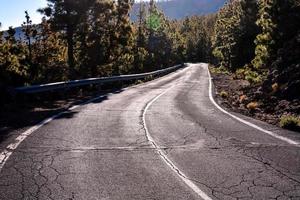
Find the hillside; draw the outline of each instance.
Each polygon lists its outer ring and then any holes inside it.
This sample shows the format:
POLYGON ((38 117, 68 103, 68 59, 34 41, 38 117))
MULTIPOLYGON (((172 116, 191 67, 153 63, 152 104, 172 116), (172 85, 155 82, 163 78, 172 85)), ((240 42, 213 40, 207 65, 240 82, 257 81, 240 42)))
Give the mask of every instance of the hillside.
MULTIPOLYGON (((16 31, 15 36, 16 39, 24 39, 25 38, 24 34, 22 30, 22 27, 16 27, 15 30, 16 31)), ((8 34, 5 30, 3 33, 3 37, 7 36, 8 34)))
MULTIPOLYGON (((187 16, 198 15, 202 15, 216 12, 223 6, 226 1, 227 0, 170 0, 168 1, 161 1, 157 3, 159 8, 163 10, 166 15, 167 16, 172 19, 179 19, 183 18, 187 16)), ((135 4, 133 8, 132 15, 132 19, 135 21, 136 17, 137 12, 138 14, 139 4, 135 4)))

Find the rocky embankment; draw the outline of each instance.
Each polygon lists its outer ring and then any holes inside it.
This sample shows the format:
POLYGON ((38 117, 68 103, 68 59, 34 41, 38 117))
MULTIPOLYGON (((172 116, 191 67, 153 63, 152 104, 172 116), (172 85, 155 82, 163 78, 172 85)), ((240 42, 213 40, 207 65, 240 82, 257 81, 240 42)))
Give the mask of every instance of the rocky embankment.
MULTIPOLYGON (((283 92, 278 92, 279 89, 277 84, 272 85, 267 93, 261 85, 251 85, 247 80, 237 79, 235 75, 233 74, 221 72, 211 69, 212 74, 218 100, 221 105, 235 112, 238 112, 243 114, 266 122, 278 126, 282 125, 284 116, 292 116, 299 119, 300 113, 300 100, 297 98, 290 95, 282 95, 289 90, 287 89, 283 90, 283 92)), ((299 123, 298 126, 291 128, 296 131, 300 131, 299 123)), ((299 90, 300 93, 300 87, 299 90)))

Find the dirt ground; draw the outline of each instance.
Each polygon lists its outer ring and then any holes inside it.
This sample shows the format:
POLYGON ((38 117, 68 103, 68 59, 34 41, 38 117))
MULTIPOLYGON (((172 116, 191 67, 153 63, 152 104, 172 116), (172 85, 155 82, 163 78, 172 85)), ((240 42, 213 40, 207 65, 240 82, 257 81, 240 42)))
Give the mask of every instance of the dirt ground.
POLYGON ((217 95, 216 95, 219 102, 223 106, 232 111, 240 113, 271 124, 279 126, 281 116, 285 115, 289 115, 300 116, 300 101, 298 100, 289 101, 284 99, 280 99, 276 97, 271 94, 266 94, 262 93, 259 85, 250 85, 249 81, 238 79, 232 74, 228 73, 216 72, 215 70, 211 70, 214 84, 217 95))

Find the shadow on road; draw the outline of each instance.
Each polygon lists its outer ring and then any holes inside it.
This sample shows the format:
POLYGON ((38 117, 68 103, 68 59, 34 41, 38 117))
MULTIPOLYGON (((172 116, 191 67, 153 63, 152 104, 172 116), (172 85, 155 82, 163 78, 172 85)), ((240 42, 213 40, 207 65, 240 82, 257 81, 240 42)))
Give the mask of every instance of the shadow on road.
MULTIPOLYGON (((0 145, 11 133, 15 133, 17 131, 24 131, 28 128, 37 124, 43 120, 61 112, 68 111, 56 119, 69 118, 73 118, 76 113, 67 110, 71 107, 75 105, 83 104, 91 99, 104 95, 111 93, 114 94, 122 93, 125 87, 132 85, 136 85, 137 81, 135 79, 134 81, 120 82, 92 88, 92 89, 88 87, 84 89, 75 89, 71 91, 65 91, 53 93, 47 93, 43 95, 35 97, 29 96, 29 101, 26 97, 24 103, 22 98, 20 103, 12 103, 8 105, 0 107, 0 145)), ((157 88, 160 88, 172 81, 179 78, 182 75, 178 75, 167 81, 166 81, 157 88)), ((109 98, 105 96, 103 98, 99 98, 92 102, 86 103, 101 103, 109 98)), ((185 68, 177 70, 181 71, 185 68)), ((153 89, 157 89, 154 86, 153 89)), ((150 79, 145 82, 152 80, 150 79)))
POLYGON ((109 98, 105 96, 87 104, 83 103, 98 96, 104 95, 108 93, 121 93, 123 90, 113 90, 99 93, 99 92, 91 94, 77 95, 76 96, 72 95, 66 99, 61 99, 42 101, 29 102, 25 103, 17 104, 12 104, 0 110, 0 144, 9 137, 10 133, 14 133, 16 131, 24 131, 28 128, 35 125, 44 120, 61 112, 66 112, 56 118, 56 120, 63 119, 70 119, 74 117, 79 111, 67 111, 71 106, 83 104, 84 105, 92 103, 97 104, 102 103, 109 98))

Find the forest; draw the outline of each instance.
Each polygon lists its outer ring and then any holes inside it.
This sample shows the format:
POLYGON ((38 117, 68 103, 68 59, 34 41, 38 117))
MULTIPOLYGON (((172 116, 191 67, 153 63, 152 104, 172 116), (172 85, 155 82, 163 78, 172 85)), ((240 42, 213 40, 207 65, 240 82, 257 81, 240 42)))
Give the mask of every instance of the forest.
POLYGON ((207 62, 216 66, 217 70, 234 73, 236 77, 247 80, 252 85, 259 86, 259 91, 262 96, 267 95, 290 100, 299 99, 300 95, 300 5, 299 0, 230 0, 217 13, 200 16, 192 16, 181 19, 169 19, 157 5, 155 1, 139 4, 136 21, 130 20, 130 13, 134 4, 133 0, 48 0, 48 7, 39 9, 44 16, 41 24, 36 25, 32 24, 29 14, 25 11, 22 27, 25 37, 20 39, 14 37, 15 31, 12 27, 6 32, 0 33, 0 83, 1 101, 4 101, 12 87, 86 78, 145 72, 168 67, 182 62, 207 62))
POLYGON ((232 1, 219 11, 215 25, 214 34, 212 38, 213 54, 216 59, 219 66, 237 73, 252 83, 262 84, 262 90, 267 93, 273 89, 275 93, 289 99, 299 98, 300 94, 298 90, 300 87, 300 45, 300 5, 299 0, 266 0, 254 1, 232 1))
MULTIPOLYGON (((13 87, 94 77, 109 76, 123 74, 146 72, 168 67, 189 60, 197 61, 201 57, 210 57, 209 51, 203 49, 194 53, 194 48, 204 45, 210 48, 210 38, 206 33, 208 21, 214 17, 192 17, 181 21, 169 20, 152 0, 149 4, 141 3, 139 9, 138 20, 133 23, 130 19, 130 14, 134 1, 130 0, 107 1, 95 0, 74 0, 70 1, 60 0, 48 0, 49 7, 38 9, 44 16, 41 24, 36 25, 32 24, 29 14, 25 12, 22 27, 24 38, 15 37, 15 29, 11 27, 8 31, 0 33, 0 83, 2 102, 5 97, 9 96, 9 92, 13 87)), ((208 29, 212 32, 211 24, 208 29)))
MULTIPOLYGON (((227 0, 157 0, 156 3, 159 8, 163 11, 165 15, 172 19, 181 19, 188 16, 201 15, 205 15, 213 13, 216 13, 224 4, 227 0)), ((139 12, 139 0, 133 5, 132 10, 133 15, 131 15, 132 20, 136 20, 137 16, 134 14, 139 12)))

